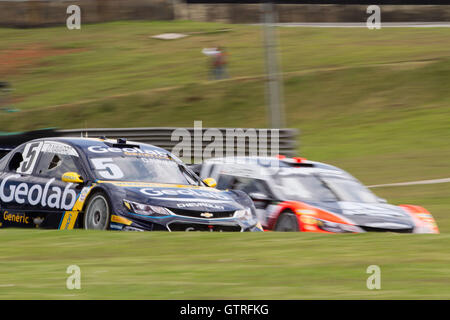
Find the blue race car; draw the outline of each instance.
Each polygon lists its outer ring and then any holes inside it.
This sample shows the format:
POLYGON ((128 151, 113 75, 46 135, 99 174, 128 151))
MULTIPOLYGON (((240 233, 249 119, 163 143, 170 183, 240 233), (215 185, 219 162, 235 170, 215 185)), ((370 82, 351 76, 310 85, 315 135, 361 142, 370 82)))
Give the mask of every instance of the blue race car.
POLYGON ((139 143, 129 143, 124 139, 113 140, 80 138, 44 138, 27 141, 13 149, 0 159, 0 227, 16 227, 69 229, 78 228, 104 230, 149 231, 263 231, 255 216, 255 208, 250 198, 243 191, 221 191, 214 188, 216 182, 212 179, 202 180, 180 160, 168 151, 151 145, 139 143))

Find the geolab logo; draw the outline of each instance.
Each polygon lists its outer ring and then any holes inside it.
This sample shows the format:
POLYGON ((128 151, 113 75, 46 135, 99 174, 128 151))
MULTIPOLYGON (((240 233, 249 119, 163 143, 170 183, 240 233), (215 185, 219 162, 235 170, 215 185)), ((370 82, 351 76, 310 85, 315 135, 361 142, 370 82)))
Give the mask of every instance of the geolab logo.
POLYGON ((2 202, 7 203, 14 202, 20 204, 28 204, 33 206, 40 205, 44 207, 67 210, 71 210, 75 204, 77 195, 75 191, 71 189, 72 183, 67 184, 63 191, 59 186, 51 186, 55 179, 51 179, 44 185, 35 184, 31 185, 27 183, 18 183, 12 179, 16 179, 20 178, 20 175, 9 175, 0 183, 0 198, 2 202))
POLYGON ((160 197, 161 196, 177 196, 179 195, 184 196, 188 196, 200 198, 204 198, 220 200, 229 200, 231 199, 219 193, 210 192, 204 191, 198 191, 187 189, 175 190, 177 189, 163 189, 149 188, 145 188, 140 190, 140 192, 148 196, 160 197))
POLYGON ((156 150, 142 149, 134 147, 124 148, 107 147, 97 146, 90 146, 87 151, 98 154, 113 153, 127 153, 135 155, 140 155, 138 154, 146 155, 163 156, 167 156, 167 151, 166 153, 161 151, 156 150))

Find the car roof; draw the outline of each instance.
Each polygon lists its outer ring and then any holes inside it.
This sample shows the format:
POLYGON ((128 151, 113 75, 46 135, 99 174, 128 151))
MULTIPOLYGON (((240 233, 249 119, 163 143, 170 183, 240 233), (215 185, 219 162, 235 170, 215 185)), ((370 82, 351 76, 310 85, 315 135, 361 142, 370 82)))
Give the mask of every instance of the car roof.
POLYGON ((308 160, 303 158, 271 157, 249 156, 241 156, 237 157, 228 157, 207 159, 204 163, 215 164, 231 165, 232 167, 228 174, 232 174, 235 170, 236 175, 245 176, 252 176, 256 178, 267 177, 267 175, 276 172, 279 168, 289 170, 299 168, 313 168, 328 172, 341 173, 351 176, 345 171, 335 166, 320 162, 308 160), (277 170, 271 170, 275 168, 277 170))
POLYGON ((306 166, 308 165, 324 169, 343 171, 339 168, 322 162, 313 161, 302 158, 272 157, 250 156, 240 156, 238 157, 232 157, 212 158, 205 160, 205 163, 221 163, 225 164, 232 163, 254 165, 264 167, 276 166, 291 167, 296 163, 295 159, 302 159, 297 163, 301 163, 306 166))
MULTIPOLYGON (((119 142, 115 139, 105 139, 95 138, 73 137, 51 137, 47 138, 42 138, 31 141, 54 141, 64 143, 81 149, 85 149, 92 146, 107 147, 113 147, 114 143, 115 144, 119 142)), ((156 146, 144 143, 137 142, 131 141, 127 141, 126 144, 130 144, 130 148, 137 146, 141 148, 145 147, 146 150, 153 150, 168 153, 167 150, 156 146)))

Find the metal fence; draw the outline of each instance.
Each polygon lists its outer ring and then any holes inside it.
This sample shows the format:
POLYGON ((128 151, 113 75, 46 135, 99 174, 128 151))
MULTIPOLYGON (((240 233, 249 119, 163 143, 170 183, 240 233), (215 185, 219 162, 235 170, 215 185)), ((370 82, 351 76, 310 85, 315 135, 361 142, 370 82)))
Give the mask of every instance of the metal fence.
POLYGON ((126 138, 127 140, 151 144, 171 151, 183 149, 185 151, 180 154, 184 161, 194 163, 196 159, 218 156, 216 150, 209 154, 205 154, 204 151, 207 147, 211 148, 211 143, 218 142, 211 138, 211 133, 215 133, 215 137, 222 137, 226 144, 227 150, 221 154, 229 156, 231 147, 233 155, 254 155, 256 145, 259 155, 267 155, 282 154, 290 157, 296 155, 298 146, 297 144, 299 133, 297 129, 268 129, 236 128, 219 128, 215 129, 207 128, 184 128, 168 127, 148 128, 106 128, 59 130, 57 131, 60 136, 71 137, 104 137, 113 139, 122 138, 126 138))

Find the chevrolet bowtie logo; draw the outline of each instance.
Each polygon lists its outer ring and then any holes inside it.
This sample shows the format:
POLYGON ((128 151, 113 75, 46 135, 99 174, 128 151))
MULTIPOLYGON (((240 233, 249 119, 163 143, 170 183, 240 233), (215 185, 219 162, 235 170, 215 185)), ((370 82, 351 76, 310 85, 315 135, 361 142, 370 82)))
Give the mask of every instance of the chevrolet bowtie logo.
POLYGON ((209 218, 213 217, 213 214, 208 212, 203 212, 205 213, 201 213, 200 216, 207 218, 209 218))

